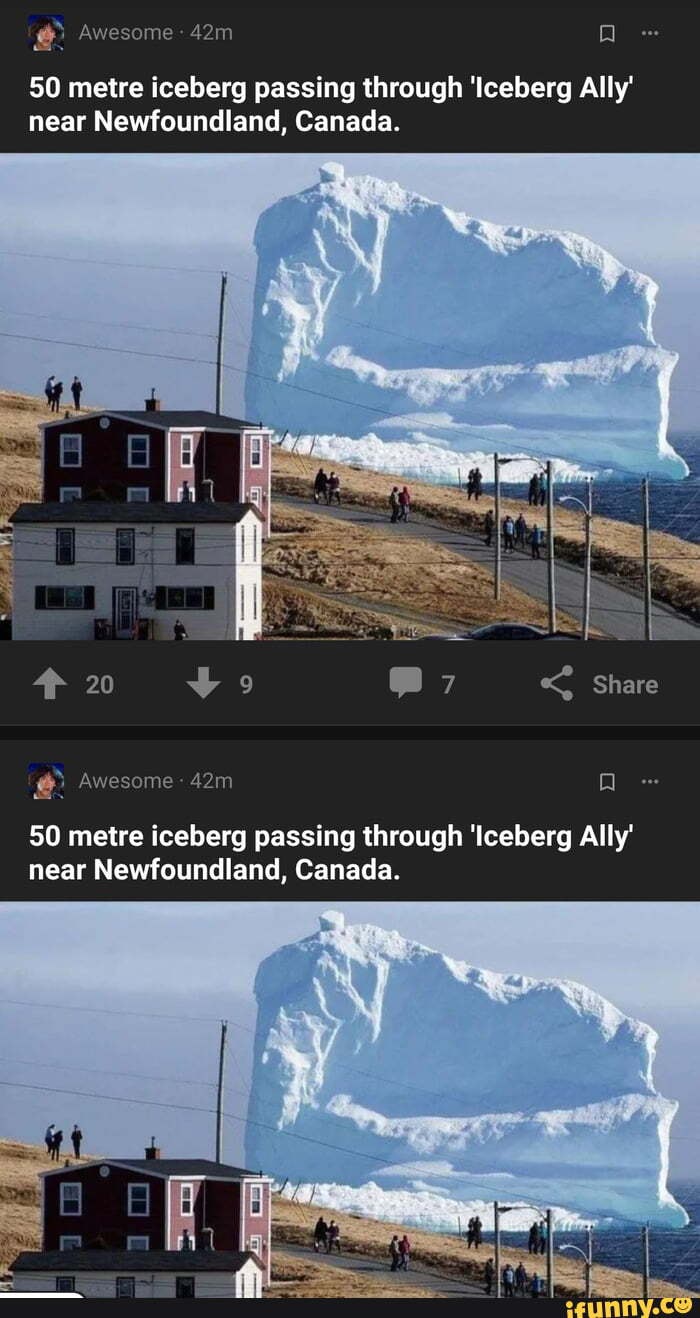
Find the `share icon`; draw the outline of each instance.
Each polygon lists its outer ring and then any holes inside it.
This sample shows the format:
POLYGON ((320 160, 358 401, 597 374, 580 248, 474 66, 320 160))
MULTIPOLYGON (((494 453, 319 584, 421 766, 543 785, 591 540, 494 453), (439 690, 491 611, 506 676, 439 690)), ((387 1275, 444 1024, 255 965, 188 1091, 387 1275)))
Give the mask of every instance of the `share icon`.
POLYGON ((559 672, 550 677, 546 676, 541 678, 541 687, 545 690, 552 690, 558 693, 564 701, 568 702, 572 700, 574 696, 573 691, 569 688, 563 688, 557 685, 558 679, 563 678, 569 678, 573 675, 574 671, 573 667, 568 664, 563 666, 559 672))

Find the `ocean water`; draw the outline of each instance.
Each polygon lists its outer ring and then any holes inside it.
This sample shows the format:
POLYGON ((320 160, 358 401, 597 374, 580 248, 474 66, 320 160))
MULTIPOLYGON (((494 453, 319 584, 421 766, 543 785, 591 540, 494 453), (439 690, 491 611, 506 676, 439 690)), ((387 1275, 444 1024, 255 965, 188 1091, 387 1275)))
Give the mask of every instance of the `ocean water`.
MULTIPOLYGON (((672 1195, 688 1210, 691 1221, 686 1228, 675 1230, 650 1230, 650 1273, 652 1277, 670 1281, 683 1289, 694 1291, 700 1290, 700 1182, 678 1182, 669 1185, 672 1195)), ((609 1230, 601 1228, 593 1233, 593 1288, 595 1293, 595 1263, 641 1273, 642 1265, 642 1250, 641 1229, 618 1230, 613 1227, 609 1230)), ((522 1245, 524 1266, 530 1273, 533 1260, 527 1261, 527 1234, 509 1233, 506 1237, 508 1244, 522 1245)), ((574 1244, 585 1250, 585 1236, 573 1231, 558 1234, 554 1244, 574 1244)), ((581 1275, 583 1280, 584 1266, 581 1258, 581 1275)), ((572 1259, 578 1256, 569 1254, 572 1259)))
MULTIPOLYGON (((686 480, 674 482, 652 481, 650 488, 650 522, 652 529, 664 531, 695 543, 700 543, 700 433, 677 434, 670 437, 675 449, 682 454, 690 467, 690 475, 686 480)), ((594 484, 593 501, 593 512, 640 526, 642 514, 640 481, 614 481, 600 480, 594 484)), ((561 488, 558 493, 585 498, 585 486, 574 481, 561 488)), ((504 493, 527 498, 527 485, 504 485, 504 493)))

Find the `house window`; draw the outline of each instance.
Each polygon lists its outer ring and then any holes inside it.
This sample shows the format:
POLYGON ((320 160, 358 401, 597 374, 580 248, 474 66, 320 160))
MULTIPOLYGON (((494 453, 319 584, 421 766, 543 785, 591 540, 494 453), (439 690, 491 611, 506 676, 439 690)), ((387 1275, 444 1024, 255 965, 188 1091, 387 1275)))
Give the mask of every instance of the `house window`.
POLYGON ((252 435, 250 438, 250 463, 251 467, 262 467, 262 437, 259 435, 252 435))
POLYGON ((257 583, 253 583, 253 621, 257 620, 258 613, 257 590, 257 583))
POLYGON ((181 435, 181 467, 193 467, 193 445, 194 443, 192 435, 181 435))
POLYGON ((181 565, 193 565, 195 562, 195 530, 191 527, 176 529, 176 564, 181 565))
POLYGON ((127 487, 127 502, 149 502, 150 498, 150 492, 149 487, 127 487))
POLYGON ((176 1286, 175 1290, 176 1298, 195 1298, 195 1280, 194 1276, 185 1276, 181 1277, 176 1277, 176 1286))
POLYGON ((245 560, 245 526, 243 523, 241 526, 241 562, 243 563, 245 560))
POLYGON ((121 528, 116 530, 116 561, 117 565, 133 565, 135 561, 135 533, 133 529, 127 528, 121 528))
POLYGON ((65 503, 82 499, 82 487, 77 487, 61 486, 59 492, 59 500, 61 503, 65 503))
POLYGON ((252 1235, 249 1240, 249 1248, 251 1252, 255 1253, 258 1257, 262 1258, 262 1237, 258 1235, 252 1235))
POLYGON ((245 586, 242 584, 240 588, 240 616, 242 622, 245 618, 245 586))
POLYGON ((249 500, 256 508, 260 509, 262 502, 262 491, 261 487, 254 486, 249 489, 249 500))
POLYGON ((67 1250, 78 1249, 82 1249, 82 1236, 78 1235, 61 1235, 59 1239, 59 1247, 61 1251, 67 1250))
POLYGON ((64 468, 67 467, 80 467, 82 464, 82 436, 78 434, 62 434, 60 437, 60 456, 59 465, 64 468))
POLYGON ((133 434, 128 436, 128 466, 133 469, 134 467, 145 468, 150 465, 150 437, 146 434, 133 434))
POLYGON ((193 1200, 193 1188, 191 1184, 181 1184, 181 1203, 180 1207, 181 1215, 192 1216, 193 1208, 192 1202, 193 1200))
POLYGON ((259 1298, 259 1292, 260 1278, 257 1269, 253 1275, 253 1298, 259 1298))
POLYGON ((56 565, 73 565, 75 562, 75 533, 73 529, 57 529, 56 534, 56 565))
POLYGON ((134 1251, 149 1251, 150 1247, 150 1236, 143 1236, 129 1235, 127 1238, 127 1250, 134 1251))
POLYGON ((129 1183, 128 1188, 128 1214, 131 1216, 148 1216, 150 1209, 150 1187, 148 1183, 129 1183))
POLYGON ((246 1273, 244 1269, 241 1272, 241 1298, 246 1298, 246 1273))
POLYGON ((135 1298, 135 1277, 116 1277, 115 1298, 135 1298))
POLYGON ((57 1292, 75 1292, 75 1277, 61 1276, 57 1276, 56 1281, 55 1288, 57 1292))
POLYGON ((186 1251, 191 1250, 195 1247, 195 1243, 188 1229, 185 1228, 182 1235, 178 1236, 177 1241, 177 1251, 186 1251))
POLYGON ((253 562, 257 564, 258 556, 258 530, 257 525, 258 524, 254 523, 253 528, 253 562))
POLYGON ((69 1215, 81 1215, 82 1211, 82 1185, 79 1183, 72 1183, 64 1182, 60 1184, 60 1214, 64 1216, 69 1215))
POLYGON ((263 1211, 262 1202, 262 1186, 258 1184, 250 1186, 250 1212, 252 1216, 261 1216, 263 1211))
POLYGON ((157 610, 214 609, 215 605, 215 590, 213 586, 172 587, 159 586, 156 589, 156 601, 155 606, 157 610))
POLYGON ((93 610, 95 606, 95 592, 93 586, 35 586, 35 609, 84 609, 93 610))

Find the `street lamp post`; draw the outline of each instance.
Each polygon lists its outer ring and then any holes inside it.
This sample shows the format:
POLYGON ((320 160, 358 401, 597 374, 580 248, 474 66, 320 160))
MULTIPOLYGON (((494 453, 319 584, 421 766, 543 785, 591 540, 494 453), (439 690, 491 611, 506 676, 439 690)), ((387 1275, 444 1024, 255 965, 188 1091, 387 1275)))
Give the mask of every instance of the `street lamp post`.
POLYGON ((586 1225, 586 1247, 585 1251, 578 1246, 571 1244, 566 1244, 559 1246, 559 1252, 563 1252, 567 1251, 579 1253, 584 1260, 585 1268, 585 1298, 590 1300, 592 1287, 592 1226, 586 1225))
POLYGON ((501 506, 500 473, 500 467, 511 462, 512 458, 501 457, 498 453, 494 453, 494 498, 495 534, 494 551, 495 555, 494 568, 494 600, 500 600, 501 590, 501 520, 500 516, 501 506))
POLYGON ((574 496, 561 496, 558 502, 578 504, 583 510, 585 518, 584 590, 582 625, 582 640, 587 641, 589 638, 590 622, 592 537, 592 480, 589 476, 586 482, 587 488, 586 503, 574 496))

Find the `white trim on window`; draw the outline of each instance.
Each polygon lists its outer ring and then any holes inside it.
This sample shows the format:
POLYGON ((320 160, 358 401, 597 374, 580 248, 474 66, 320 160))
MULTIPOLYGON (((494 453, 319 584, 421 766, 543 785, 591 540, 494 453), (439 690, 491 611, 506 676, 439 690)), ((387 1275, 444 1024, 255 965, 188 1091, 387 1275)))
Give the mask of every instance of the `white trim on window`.
POLYGON ((62 503, 78 500, 82 500, 82 487, 66 486, 61 486, 59 489, 59 501, 62 503))
POLYGON ((249 1250, 258 1256, 262 1261, 262 1236, 258 1235, 253 1235, 249 1237, 249 1250))
MULTIPOLYGON (((61 1216, 80 1216, 82 1213, 82 1184, 79 1182, 60 1182, 60 1204, 59 1211, 61 1216), (77 1191, 77 1209, 70 1211, 65 1207, 66 1193, 68 1190, 73 1191, 77 1191)), ((73 1202, 75 1202, 75 1197, 71 1196, 73 1202)))
POLYGON ((149 487, 127 487, 127 502, 150 502, 150 491, 149 487))
POLYGON ((250 442, 250 467, 263 467, 263 443, 261 434, 253 434, 249 436, 250 442))
POLYGON ((127 1235, 127 1250, 150 1251, 150 1236, 146 1235, 127 1235))
POLYGON ((147 433, 133 433, 127 435, 127 442, 128 446, 127 455, 127 467, 132 468, 146 469, 150 466, 150 435, 147 433), (133 440, 145 441, 145 461, 134 461, 133 444, 133 440))
POLYGON ((149 1216, 150 1212, 150 1183, 128 1183, 128 1207, 127 1211, 129 1216, 149 1216), (134 1209, 133 1204, 133 1190, 145 1191, 145 1209, 134 1209))
POLYGON ((250 1207, 250 1216, 263 1216, 263 1187, 261 1183, 250 1184, 250 1193, 249 1197, 250 1207))
POLYGON ((192 1183, 180 1183, 180 1212, 181 1216, 193 1216, 194 1195, 192 1183), (185 1199, 187 1199, 189 1206, 185 1208, 185 1199))
POLYGON ((194 464, 194 435, 190 433, 180 435, 180 466, 183 468, 192 468, 194 464), (186 457, 186 445, 187 447, 188 457, 186 457))
POLYGON ((61 1235, 59 1238, 59 1249, 62 1251, 68 1251, 74 1249, 82 1249, 82 1235, 61 1235))
POLYGON ((62 468, 77 468, 82 466, 82 435, 78 433, 62 433, 60 436, 60 447, 59 466, 62 468), (66 461, 66 450, 65 441, 77 441, 77 461, 66 461))
POLYGON ((258 486, 252 486, 249 491, 249 502, 260 511, 262 511, 262 487, 258 486))

